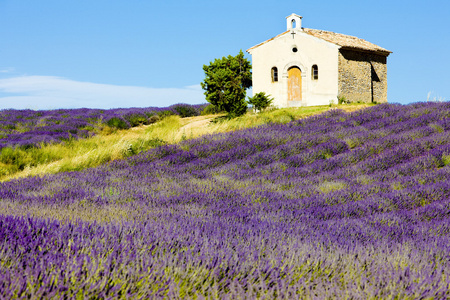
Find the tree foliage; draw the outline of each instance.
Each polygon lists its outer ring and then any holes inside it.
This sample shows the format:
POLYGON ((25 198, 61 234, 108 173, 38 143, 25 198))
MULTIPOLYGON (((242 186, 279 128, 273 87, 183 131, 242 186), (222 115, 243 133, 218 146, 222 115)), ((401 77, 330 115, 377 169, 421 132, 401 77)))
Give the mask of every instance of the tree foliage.
POLYGON ((245 113, 247 109, 247 104, 245 99, 246 95, 246 89, 250 88, 252 85, 251 62, 245 58, 241 49, 239 55, 235 56, 222 57, 221 59, 216 59, 208 65, 204 65, 203 69, 205 73, 205 78, 201 85, 205 92, 206 100, 220 109, 227 112, 230 117, 239 116, 245 113))
POLYGON ((249 104, 253 105, 253 106, 255 109, 260 111, 263 110, 269 106, 270 106, 274 99, 272 98, 264 92, 258 92, 260 93, 256 93, 253 97, 249 97, 248 102, 249 104))

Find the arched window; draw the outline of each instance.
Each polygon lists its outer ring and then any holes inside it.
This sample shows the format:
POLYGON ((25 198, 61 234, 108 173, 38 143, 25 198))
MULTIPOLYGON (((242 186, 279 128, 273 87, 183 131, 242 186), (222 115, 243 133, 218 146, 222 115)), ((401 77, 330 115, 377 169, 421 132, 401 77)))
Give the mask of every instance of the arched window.
POLYGON ((294 19, 292 19, 291 23, 291 27, 292 29, 296 28, 296 20, 294 19))
POLYGON ((271 70, 271 74, 272 82, 278 82, 278 72, 277 67, 273 67, 271 70))
POLYGON ((313 65, 311 71, 311 76, 313 80, 318 80, 319 76, 318 67, 317 65, 313 65))

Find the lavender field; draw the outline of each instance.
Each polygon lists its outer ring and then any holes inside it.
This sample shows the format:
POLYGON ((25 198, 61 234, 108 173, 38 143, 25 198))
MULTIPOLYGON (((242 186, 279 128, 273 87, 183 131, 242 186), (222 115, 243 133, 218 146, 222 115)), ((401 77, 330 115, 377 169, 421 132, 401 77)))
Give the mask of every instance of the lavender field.
POLYGON ((71 139, 85 138, 93 135, 100 129, 106 125, 115 129, 126 129, 143 124, 147 124, 154 123, 163 116, 172 114, 181 115, 181 117, 199 115, 206 105, 175 104, 166 108, 151 107, 143 108, 111 109, 106 110, 81 108, 83 109, 66 109, 37 111, 31 110, 0 110, 0 150, 5 147, 19 147, 23 148, 38 147, 44 144, 58 143, 62 141, 67 141, 71 139))
POLYGON ((417 103, 408 105, 384 104, 351 113, 336 110, 286 124, 269 124, 250 129, 187 140, 175 145, 165 145, 137 155, 83 171, 29 178, 0 183, 0 298, 99 299, 191 298, 250 299, 450 299, 450 103, 417 103))

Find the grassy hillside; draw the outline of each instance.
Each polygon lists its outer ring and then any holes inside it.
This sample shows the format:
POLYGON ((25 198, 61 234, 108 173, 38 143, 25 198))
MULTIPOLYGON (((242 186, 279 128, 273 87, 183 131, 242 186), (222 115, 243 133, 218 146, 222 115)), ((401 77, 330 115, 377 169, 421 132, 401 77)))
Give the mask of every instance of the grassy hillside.
POLYGON ((184 298, 374 299, 444 299, 450 297, 450 200, 450 103, 418 103, 405 106, 384 104, 349 113, 337 110, 283 124, 273 123, 237 131, 220 133, 189 139, 190 133, 181 131, 180 142, 155 148, 130 157, 86 170, 12 180, 0 183, 0 297, 33 298, 184 298))
MULTIPOLYGON (((0 181, 8 180, 15 178, 67 171, 74 171, 96 166, 112 160, 121 159, 164 144, 170 144, 207 134, 231 131, 255 126, 270 122, 284 123, 301 118, 326 111, 336 107, 320 106, 294 109, 283 109, 271 111, 260 114, 248 114, 240 118, 209 124, 216 116, 205 116, 182 118, 178 115, 169 116, 154 124, 146 126, 145 125, 124 130, 118 130, 105 124, 91 125, 91 131, 83 134, 93 136, 86 139, 66 139, 58 143, 42 144, 37 147, 21 147, 0 149, 0 181)), ((60 135, 70 133, 58 131, 63 124, 54 125, 55 122, 66 122, 65 126, 72 130, 72 126, 67 126, 67 122, 79 124, 80 116, 85 120, 93 120, 98 123, 101 118, 100 110, 71 110, 46 112, 47 116, 41 116, 39 112, 25 111, 20 114, 23 120, 32 120, 37 113, 48 122, 52 118, 50 130, 55 129, 55 134, 60 135), (69 116, 74 116, 72 121, 69 116)), ((25 131, 24 141, 20 141, 19 145, 26 143, 33 143, 37 139, 41 141, 43 132, 35 129, 31 132, 34 123, 43 121, 37 120, 29 126, 29 131, 25 131)), ((132 117, 140 116, 144 114, 151 115, 155 108, 146 108, 141 112, 137 109, 125 110, 121 113, 126 117, 121 121, 133 120, 132 117)), ((365 108, 369 105, 362 104, 338 106, 348 111, 365 108)), ((105 111, 110 115, 105 120, 116 118, 122 110, 105 111)), ((54 134, 50 137, 43 135, 47 139, 54 138, 54 134)), ((14 115, 19 115, 16 111, 14 115)))

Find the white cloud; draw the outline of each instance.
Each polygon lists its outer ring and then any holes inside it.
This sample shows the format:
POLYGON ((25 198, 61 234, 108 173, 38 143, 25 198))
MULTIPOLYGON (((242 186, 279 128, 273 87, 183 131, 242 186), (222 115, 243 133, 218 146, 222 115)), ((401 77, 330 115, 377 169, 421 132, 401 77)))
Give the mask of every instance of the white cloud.
POLYGON ((203 91, 200 84, 196 85, 192 85, 185 87, 188 89, 199 91, 202 91, 203 94, 203 91))
POLYGON ((0 69, 0 73, 10 73, 14 71, 14 68, 10 67, 6 68, 0 69))
POLYGON ((88 108, 147 107, 152 106, 165 107, 177 103, 181 103, 198 104, 206 102, 202 91, 200 85, 189 86, 182 88, 154 88, 130 86, 120 86, 76 81, 60 77, 46 76, 23 76, 4 79, 0 79, 0 109, 8 108, 23 109, 45 109, 68 108, 79 108, 84 107, 88 108))

